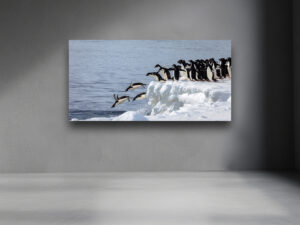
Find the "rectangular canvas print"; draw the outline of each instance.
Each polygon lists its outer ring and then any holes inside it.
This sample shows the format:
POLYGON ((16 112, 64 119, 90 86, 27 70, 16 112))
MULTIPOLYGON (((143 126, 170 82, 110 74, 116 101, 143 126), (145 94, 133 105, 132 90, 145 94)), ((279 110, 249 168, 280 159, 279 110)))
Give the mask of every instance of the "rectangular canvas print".
POLYGON ((231 84, 232 74, 231 41, 227 40, 70 40, 69 45, 69 120, 74 121, 231 121, 231 84))

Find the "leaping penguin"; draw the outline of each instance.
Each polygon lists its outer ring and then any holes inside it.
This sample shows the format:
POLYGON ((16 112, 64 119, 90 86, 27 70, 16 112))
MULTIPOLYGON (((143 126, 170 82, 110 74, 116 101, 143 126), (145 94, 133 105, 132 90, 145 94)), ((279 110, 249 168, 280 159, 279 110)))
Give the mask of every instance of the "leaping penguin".
POLYGON ((114 95, 115 102, 112 106, 111 108, 113 108, 117 106, 118 105, 124 103, 127 99, 130 103, 130 97, 129 96, 125 96, 117 97, 119 96, 114 94, 113 97, 114 95))
POLYGON ((161 72, 162 70, 162 74, 163 78, 165 81, 173 79, 171 77, 170 71, 169 71, 170 69, 160 66, 162 65, 157 64, 156 66, 155 64, 155 68, 159 68, 160 69, 156 72, 161 72))
POLYGON ((131 82, 129 87, 124 91, 128 92, 127 91, 136 89, 140 87, 144 87, 147 85, 143 83, 133 83, 131 82))
POLYGON ((158 72, 149 72, 151 73, 147 73, 146 76, 151 76, 156 80, 159 82, 165 81, 158 72))
POLYGON ((146 98, 146 92, 142 92, 144 93, 141 93, 137 95, 133 98, 133 101, 138 100, 142 100, 146 98))

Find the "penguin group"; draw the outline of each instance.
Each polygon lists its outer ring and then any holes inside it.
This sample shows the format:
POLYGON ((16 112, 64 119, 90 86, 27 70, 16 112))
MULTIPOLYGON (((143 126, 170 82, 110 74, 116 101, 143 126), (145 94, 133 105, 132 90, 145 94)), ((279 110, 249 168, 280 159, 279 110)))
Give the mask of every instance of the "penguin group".
POLYGON ((207 60, 201 59, 191 60, 185 61, 184 59, 180 59, 177 61, 178 65, 174 64, 170 67, 165 67, 158 64, 154 67, 159 69, 157 70, 159 71, 147 73, 146 76, 152 76, 156 81, 160 82, 169 81, 167 80, 177 81, 182 78, 185 80, 196 81, 216 81, 220 79, 229 78, 232 76, 231 69, 232 65, 231 64, 231 57, 225 58, 220 58, 218 63, 214 58, 206 59, 207 60), (171 75, 171 70, 173 73, 173 78, 171 75))
MULTIPOLYGON (((232 75, 232 68, 231 57, 226 58, 220 58, 218 63, 214 58, 206 59, 202 59, 190 60, 186 61, 183 59, 179 59, 176 64, 174 64, 170 67, 161 66, 160 64, 157 64, 153 67, 159 69, 156 71, 147 73, 146 76, 150 76, 159 82, 172 81, 176 81, 181 80, 200 81, 217 82, 218 80, 227 78, 231 79, 232 75), (172 71, 173 77, 171 74, 172 71)), ((130 96, 122 96, 114 95, 115 101, 111 108, 123 103, 127 100, 130 101, 130 96)), ((125 91, 134 90, 141 87, 146 87, 146 84, 142 83, 131 83, 125 91)), ((146 98, 146 92, 142 92, 134 97, 133 101, 137 100, 141 100, 146 98)))

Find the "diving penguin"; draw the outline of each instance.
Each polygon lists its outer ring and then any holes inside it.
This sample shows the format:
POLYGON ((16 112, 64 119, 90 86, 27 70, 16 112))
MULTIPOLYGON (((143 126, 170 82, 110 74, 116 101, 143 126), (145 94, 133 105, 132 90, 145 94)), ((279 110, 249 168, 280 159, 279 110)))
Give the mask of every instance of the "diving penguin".
POLYGON ((117 97, 119 96, 114 94, 113 97, 114 95, 115 102, 112 106, 111 108, 113 108, 117 106, 118 105, 124 103, 127 99, 130 103, 130 97, 129 96, 125 96, 117 97))
POLYGON ((136 89, 140 87, 144 87, 147 85, 143 83, 133 83, 131 82, 129 87, 124 91, 128 92, 127 91, 136 89))
POLYGON ((160 69, 156 72, 162 72, 162 76, 165 81, 173 79, 171 77, 171 75, 169 69, 161 66, 162 65, 157 64, 156 66, 155 64, 155 68, 159 68, 160 69))
POLYGON ((151 73, 147 73, 146 76, 151 76, 156 80, 160 82, 165 81, 158 72, 149 72, 151 73))
POLYGON ((137 95, 133 98, 133 101, 138 100, 142 100, 146 98, 146 92, 142 92, 144 93, 141 93, 137 95))

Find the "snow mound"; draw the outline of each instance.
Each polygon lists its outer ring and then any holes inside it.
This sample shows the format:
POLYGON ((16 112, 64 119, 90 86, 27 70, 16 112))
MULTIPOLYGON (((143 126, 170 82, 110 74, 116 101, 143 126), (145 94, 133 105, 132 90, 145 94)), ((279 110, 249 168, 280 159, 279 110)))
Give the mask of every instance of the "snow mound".
POLYGON ((79 120, 75 118, 74 118, 70 121, 146 121, 148 120, 144 115, 139 112, 132 111, 128 111, 118 116, 114 117, 96 117, 90 118, 83 120, 79 120))
POLYGON ((147 118, 139 112, 135 111, 128 111, 124 113, 117 117, 115 117, 111 120, 116 121, 147 121, 147 118))
POLYGON ((147 91, 148 104, 151 109, 151 114, 146 117, 150 120, 197 120, 214 121, 216 120, 231 121, 231 80, 220 80, 217 82, 199 82, 185 81, 152 82, 149 85, 147 91))

